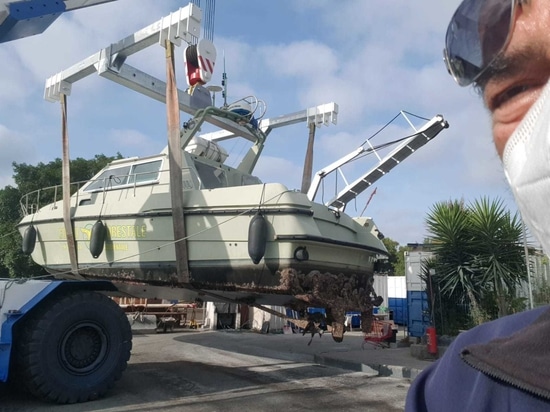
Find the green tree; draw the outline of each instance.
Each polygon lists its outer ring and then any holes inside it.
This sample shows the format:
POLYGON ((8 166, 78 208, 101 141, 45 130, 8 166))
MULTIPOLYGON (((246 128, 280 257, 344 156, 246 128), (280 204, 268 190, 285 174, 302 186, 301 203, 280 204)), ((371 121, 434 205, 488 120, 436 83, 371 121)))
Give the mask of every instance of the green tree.
POLYGON ((19 190, 11 186, 6 186, 4 189, 0 190, 0 223, 11 222, 20 219, 20 207, 19 200, 21 196, 19 190))
POLYGON ((518 215, 512 215, 504 207, 501 200, 490 202, 486 197, 471 204, 470 220, 472 233, 471 248, 475 251, 474 260, 472 264, 476 269, 482 285, 487 285, 487 289, 491 291, 496 299, 499 317, 509 314, 512 309, 509 305, 510 300, 515 297, 516 288, 525 277, 526 272, 522 239, 522 224, 518 215))
POLYGON ((412 249, 410 247, 406 246, 400 246, 397 253, 397 260, 394 265, 394 274, 397 276, 405 276, 406 274, 405 256, 405 252, 409 251, 412 249))
POLYGON ((387 263, 389 267, 387 271, 392 276, 395 272, 395 265, 397 261, 398 257, 398 249, 399 243, 388 237, 384 237, 382 240, 388 252, 388 256, 387 263))
POLYGON ((458 292, 469 291, 476 291, 476 282, 470 264, 470 252, 469 243, 471 236, 468 220, 469 211, 461 201, 436 203, 429 213, 426 220, 428 231, 431 235, 433 240, 433 251, 437 257, 436 269, 442 293, 450 296, 458 292))
POLYGON ((406 246, 402 246, 396 241, 390 238, 386 237, 382 240, 389 254, 386 267, 388 265, 391 267, 385 271, 390 275, 402 276, 405 275, 405 252, 411 249, 406 246))
POLYGON ((438 202, 431 210, 426 219, 428 230, 431 236, 435 257, 431 265, 435 272, 432 277, 433 287, 450 302, 469 303, 475 324, 487 319, 505 315, 511 311, 510 302, 514 302, 516 288, 525 277, 525 263, 523 257, 522 233, 521 222, 517 215, 512 215, 505 209, 501 200, 490 201, 484 198, 467 206, 462 201, 438 202))

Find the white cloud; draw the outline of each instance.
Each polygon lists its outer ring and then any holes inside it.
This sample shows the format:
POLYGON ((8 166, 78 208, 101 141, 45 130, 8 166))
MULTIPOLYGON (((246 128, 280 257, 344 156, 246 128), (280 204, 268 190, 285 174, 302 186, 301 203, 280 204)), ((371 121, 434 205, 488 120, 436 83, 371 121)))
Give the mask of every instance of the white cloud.
POLYGON ((7 185, 13 185, 13 178, 12 180, 13 171, 12 162, 27 163, 31 162, 36 159, 36 155, 33 144, 31 143, 29 139, 20 133, 9 129, 0 123, 0 187, 3 187, 7 185))
POLYGON ((286 159, 269 156, 262 156, 258 162, 254 174, 261 178, 264 183, 283 183, 290 189, 300 189, 303 170, 300 166, 286 159))
POLYGON ((0 73, 3 73, 0 77, 0 108, 7 106, 14 106, 21 108, 25 100, 31 93, 35 85, 28 77, 29 75, 24 65, 9 45, 0 49, 0 73))
POLYGON ((136 130, 126 129, 114 129, 109 132, 108 137, 112 145, 111 150, 122 153, 125 157, 140 156, 149 156, 160 152, 162 148, 158 141, 155 140, 136 130))
POLYGON ((301 41, 285 45, 262 47, 259 52, 272 72, 278 76, 289 77, 298 77, 300 81, 306 80, 309 83, 319 75, 324 75, 334 73, 339 67, 335 52, 325 45, 311 41, 301 41))

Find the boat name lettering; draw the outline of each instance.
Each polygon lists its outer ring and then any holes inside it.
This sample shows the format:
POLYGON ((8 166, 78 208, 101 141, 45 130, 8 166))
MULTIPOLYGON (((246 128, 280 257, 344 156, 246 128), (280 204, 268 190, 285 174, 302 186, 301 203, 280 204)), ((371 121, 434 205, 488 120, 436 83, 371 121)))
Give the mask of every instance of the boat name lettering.
POLYGON ((117 225, 113 226, 107 226, 111 239, 116 238, 145 238, 147 233, 146 232, 146 225, 141 225, 137 226, 131 225, 117 225))
MULTIPOLYGON (((113 226, 107 226, 107 230, 109 231, 109 235, 110 239, 133 238, 145 238, 147 235, 147 229, 146 225, 115 225, 113 226)), ((83 239, 90 240, 91 234, 91 229, 92 225, 87 225, 87 227, 82 227, 75 230, 77 233, 80 232, 83 239)), ((59 228, 59 239, 66 239, 66 232, 64 228, 59 228)))

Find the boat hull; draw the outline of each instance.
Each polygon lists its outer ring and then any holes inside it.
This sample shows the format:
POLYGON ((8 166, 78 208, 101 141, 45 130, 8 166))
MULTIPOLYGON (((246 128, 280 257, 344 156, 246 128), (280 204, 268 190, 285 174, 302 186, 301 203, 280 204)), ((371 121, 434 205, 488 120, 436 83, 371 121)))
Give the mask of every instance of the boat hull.
MULTIPOLYGON (((72 219, 79 274, 89 279, 107 279, 115 282, 171 287, 190 287, 200 290, 285 295, 294 295, 302 290, 298 280, 290 280, 283 275, 284 271, 300 274, 307 274, 313 271, 354 276, 360 284, 366 284, 373 275, 374 265, 380 255, 386 253, 376 234, 376 228, 370 220, 358 222, 343 214, 336 213, 323 206, 309 201, 303 194, 289 191, 282 185, 270 184, 235 188, 226 188, 207 191, 192 191, 186 194, 187 203, 184 212, 186 235, 183 246, 188 258, 189 277, 183 281, 176 271, 176 254, 171 209, 138 205, 130 199, 115 207, 99 209, 89 202, 75 199, 72 219), (256 265, 249 254, 250 222, 259 212, 266 223, 265 253, 256 265), (99 220, 105 227, 104 248, 96 259, 90 251, 92 240, 92 229, 99 220), (257 199, 263 196, 276 201, 266 202, 260 206, 246 202, 246 198, 257 199), (118 209, 127 211, 131 213, 116 213, 118 209)), ((36 227, 37 237, 36 246, 32 254, 34 261, 51 273, 70 276, 71 270, 66 233, 59 208, 50 205, 23 219, 19 226, 22 236, 30 225, 36 227)), ((167 200, 157 196, 158 205, 167 204, 167 200)))
MULTIPOLYGON (((251 286, 276 290, 280 285, 278 274, 284 269, 290 268, 305 273, 315 270, 334 273, 372 275, 377 252, 360 244, 336 243, 324 238, 279 236, 267 241, 265 255, 257 265, 248 255, 246 230, 241 230, 229 240, 196 239, 187 241, 191 284, 225 287, 242 285, 247 288, 251 286), (307 250, 308 260, 299 261, 294 256, 298 249, 307 250)), ((175 254, 172 237, 152 239, 151 231, 142 235, 150 238, 106 238, 103 253, 94 260, 90 251, 89 227, 93 226, 94 221, 83 221, 74 223, 81 236, 76 241, 79 272, 90 276, 130 281, 141 281, 153 284, 173 284, 177 278, 175 254)), ((32 258, 48 271, 54 273, 71 272, 71 267, 62 222, 47 223, 34 222, 38 232, 39 243, 32 258), (51 238, 59 233, 57 241, 51 238)), ((119 220, 115 222, 106 219, 101 219, 108 231, 134 227, 119 220)), ((247 228, 250 217, 240 217, 237 225, 247 228)), ((171 218, 166 216, 165 229, 160 232, 169 233, 171 218)), ((197 219, 187 219, 190 224, 197 219)))

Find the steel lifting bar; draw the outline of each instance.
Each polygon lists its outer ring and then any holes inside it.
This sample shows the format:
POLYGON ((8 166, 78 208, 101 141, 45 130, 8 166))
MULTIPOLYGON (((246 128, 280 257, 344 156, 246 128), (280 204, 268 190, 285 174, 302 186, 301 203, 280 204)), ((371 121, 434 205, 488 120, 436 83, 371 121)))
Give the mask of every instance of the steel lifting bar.
POLYGON ((169 36, 173 42, 180 45, 181 39, 191 41, 193 37, 198 37, 200 30, 201 13, 199 8, 193 4, 189 5, 168 16, 105 48, 67 69, 48 78, 46 82, 44 98, 49 101, 59 101, 61 93, 69 96, 72 84, 96 72, 100 74, 108 70, 115 72, 119 71, 124 64, 126 58, 154 44, 162 41, 169 36))

